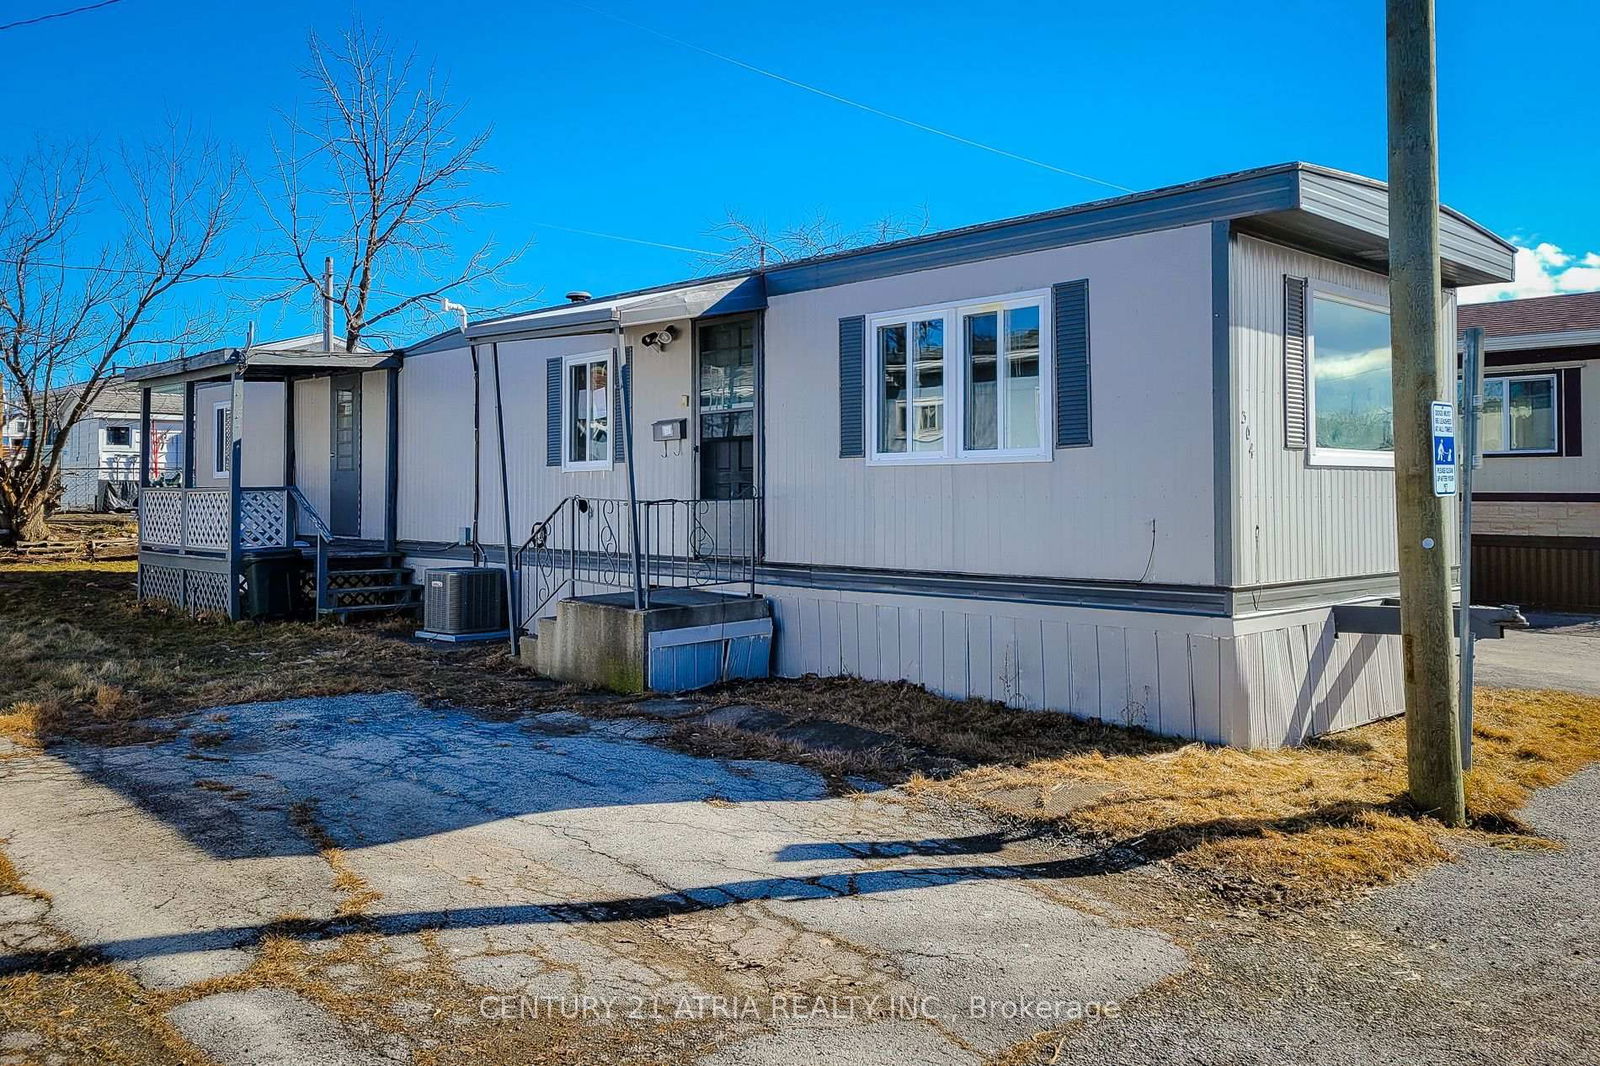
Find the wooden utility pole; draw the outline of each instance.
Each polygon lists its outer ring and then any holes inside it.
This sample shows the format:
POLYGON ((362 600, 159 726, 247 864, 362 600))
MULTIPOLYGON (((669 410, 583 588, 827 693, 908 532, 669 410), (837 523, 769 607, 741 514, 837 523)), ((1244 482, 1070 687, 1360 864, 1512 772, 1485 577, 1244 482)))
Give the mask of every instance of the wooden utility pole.
POLYGON ((1464 787, 1459 737, 1444 499, 1433 494, 1432 403, 1441 398, 1439 219, 1434 0, 1387 0, 1390 276, 1396 496, 1409 786, 1412 801, 1450 826, 1465 822, 1464 787))

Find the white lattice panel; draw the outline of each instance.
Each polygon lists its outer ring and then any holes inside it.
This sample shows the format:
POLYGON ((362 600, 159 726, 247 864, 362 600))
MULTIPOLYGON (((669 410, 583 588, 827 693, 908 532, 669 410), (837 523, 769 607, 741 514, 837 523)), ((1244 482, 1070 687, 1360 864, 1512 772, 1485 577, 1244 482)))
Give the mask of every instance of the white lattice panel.
POLYGON ((226 550, 229 546, 230 503, 228 490, 213 490, 207 489, 187 491, 187 511, 185 518, 184 545, 188 548, 226 550))
POLYGON ((183 490, 146 488, 141 491, 139 498, 140 536, 143 543, 160 546, 178 546, 182 543, 183 527, 183 490))
POLYGON ((178 568, 145 564, 139 566, 139 586, 142 600, 166 603, 172 606, 182 608, 184 604, 184 571, 178 568))
POLYGON ((186 607, 191 614, 214 613, 227 615, 230 609, 230 601, 228 585, 229 579, 227 574, 196 571, 189 571, 186 575, 186 607))
POLYGON ((280 489, 247 489, 240 492, 240 544, 245 549, 286 547, 290 545, 287 510, 287 491, 280 489))

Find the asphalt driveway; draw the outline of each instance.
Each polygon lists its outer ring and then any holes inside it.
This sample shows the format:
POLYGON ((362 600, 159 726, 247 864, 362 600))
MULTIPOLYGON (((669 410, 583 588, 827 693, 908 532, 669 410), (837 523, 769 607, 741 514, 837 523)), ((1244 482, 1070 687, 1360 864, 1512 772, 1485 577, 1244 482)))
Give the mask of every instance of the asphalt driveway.
MULTIPOLYGON (((568 712, 507 721, 420 706, 406 696, 382 695, 229 707, 160 744, 64 748, 0 759, 0 838, 26 884, 48 899, 12 895, 0 913, 0 967, 51 972, 105 958, 135 977, 166 1025, 220 1064, 297 1063, 611 1061, 648 1048, 652 1060, 716 1063, 958 1063, 979 1061, 1065 1019, 1107 1011, 1185 965, 1185 954, 1162 934, 1117 923, 1069 904, 1061 888, 1086 869, 1073 853, 1009 841, 990 826, 915 812, 889 794, 830 795, 812 772, 786 764, 695 758, 648 743, 660 721, 596 721, 568 712)), ((0 1034, 0 1051, 38 1045, 42 1034, 20 1027, 0 1034)))

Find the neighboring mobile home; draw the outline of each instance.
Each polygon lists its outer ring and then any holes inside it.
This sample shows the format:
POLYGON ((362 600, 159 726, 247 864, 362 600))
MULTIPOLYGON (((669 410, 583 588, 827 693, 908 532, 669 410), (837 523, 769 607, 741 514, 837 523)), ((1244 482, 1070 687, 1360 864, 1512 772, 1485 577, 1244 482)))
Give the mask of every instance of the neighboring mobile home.
MULTIPOLYGON (((302 519, 359 503, 354 531, 415 569, 511 557, 517 626, 546 645, 574 598, 629 587, 702 586, 755 593, 776 620, 773 671, 915 681, 941 693, 1106 718, 1173 734, 1246 745, 1277 745, 1400 711, 1399 640, 1339 623, 1336 605, 1379 601, 1396 593, 1384 185, 1306 164, 1285 164, 834 255, 477 322, 402 350, 365 371, 362 413, 349 424, 361 474, 337 488, 340 402, 324 356, 223 362, 142 370, 150 385, 225 374, 236 398, 266 378, 294 372, 290 400, 267 398, 233 432, 247 472, 257 451, 268 468, 233 479, 236 496, 258 486, 299 485, 302 519)), ((1454 338, 1454 288, 1510 278, 1512 247, 1448 209, 1441 213, 1446 338, 1454 338)), ((201 564, 173 549, 171 528, 140 559, 144 594, 172 599, 173 574, 201 564)))
MULTIPOLYGON (((60 467, 62 491, 60 510, 72 512, 100 512, 131 509, 135 503, 143 429, 141 425, 141 390, 128 384, 122 374, 109 378, 86 413, 68 430, 60 467)), ((176 479, 182 466, 183 427, 181 405, 174 396, 158 395, 152 401, 150 477, 153 483, 176 479)), ((59 409, 70 403, 78 387, 63 388, 59 409)))
POLYGON ((1485 388, 1482 424, 1484 463, 1475 475, 1473 525, 1474 596, 1479 601, 1585 610, 1600 609, 1600 291, 1468 305, 1459 310, 1459 327, 1484 329, 1485 388))

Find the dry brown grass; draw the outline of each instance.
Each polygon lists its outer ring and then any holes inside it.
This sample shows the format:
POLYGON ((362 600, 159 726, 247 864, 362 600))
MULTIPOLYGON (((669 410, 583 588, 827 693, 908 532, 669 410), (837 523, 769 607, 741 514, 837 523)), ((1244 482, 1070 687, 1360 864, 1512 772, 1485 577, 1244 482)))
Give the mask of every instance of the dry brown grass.
POLYGON ((413 624, 348 627, 294 623, 240 624, 192 619, 171 611, 139 606, 132 591, 132 564, 47 563, 25 564, 0 562, 0 736, 31 746, 67 738, 103 743, 138 742, 172 727, 151 721, 228 704, 373 691, 411 691, 424 700, 495 710, 569 704, 573 691, 535 677, 497 647, 446 647, 407 640, 413 624))
MULTIPOLYGON (((1265 902, 1308 903, 1387 881, 1449 857, 1451 843, 1460 839, 1434 820, 1417 816, 1406 803, 1404 722, 1395 718, 1295 749, 1252 752, 1194 744, 1164 752, 1107 755, 1096 750, 1023 763, 977 767, 946 781, 912 781, 912 794, 965 801, 1001 815, 1060 828, 1082 837, 1134 847, 1144 854, 1169 859, 1212 880, 1225 894, 1265 902), (1105 787, 1097 798, 1064 807, 1050 803, 1053 791, 1083 783, 1105 787)), ((1534 789, 1556 783, 1600 757, 1600 698, 1548 691, 1480 691, 1475 710, 1475 765, 1467 779, 1469 811, 1478 830, 1510 837, 1527 834, 1514 815, 1534 789)))

